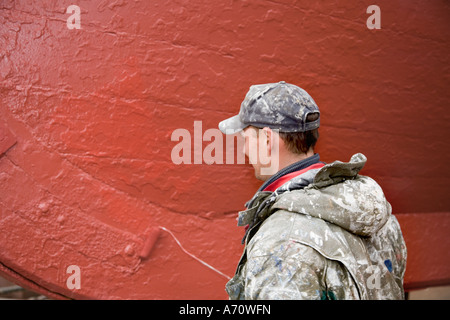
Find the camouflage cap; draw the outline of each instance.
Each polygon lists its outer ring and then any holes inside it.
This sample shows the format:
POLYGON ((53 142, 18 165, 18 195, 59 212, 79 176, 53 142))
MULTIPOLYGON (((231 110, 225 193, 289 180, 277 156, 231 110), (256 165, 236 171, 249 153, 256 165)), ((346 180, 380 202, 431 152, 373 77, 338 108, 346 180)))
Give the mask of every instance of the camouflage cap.
POLYGON ((228 119, 224 120, 219 123, 219 129, 225 134, 233 134, 242 130, 251 125, 259 128, 268 127, 272 129, 277 129, 281 132, 303 132, 312 130, 318 128, 320 124, 320 116, 317 120, 310 122, 306 122, 306 117, 311 113, 320 113, 317 105, 310 95, 300 87, 282 81, 277 83, 273 83, 256 85, 251 86, 241 106, 239 114, 228 119))

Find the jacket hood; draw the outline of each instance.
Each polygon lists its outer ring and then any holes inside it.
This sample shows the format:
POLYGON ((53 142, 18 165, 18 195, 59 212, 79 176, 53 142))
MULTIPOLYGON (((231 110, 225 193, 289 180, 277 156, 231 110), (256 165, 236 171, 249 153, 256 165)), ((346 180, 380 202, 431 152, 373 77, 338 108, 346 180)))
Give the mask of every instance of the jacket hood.
POLYGON ((358 174, 368 160, 363 154, 359 153, 352 156, 348 163, 338 161, 328 164, 314 172, 308 172, 304 175, 298 176, 277 189, 272 195, 271 199, 274 203, 270 211, 281 209, 321 219, 339 226, 352 233, 362 236, 370 236, 377 232, 386 222, 391 212, 391 206, 387 201, 381 188, 373 179, 358 174))

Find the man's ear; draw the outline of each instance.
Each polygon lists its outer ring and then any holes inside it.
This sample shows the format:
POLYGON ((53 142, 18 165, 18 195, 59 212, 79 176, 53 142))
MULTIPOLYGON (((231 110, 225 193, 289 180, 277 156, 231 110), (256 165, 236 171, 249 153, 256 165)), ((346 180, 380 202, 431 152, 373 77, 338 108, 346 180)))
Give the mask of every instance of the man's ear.
MULTIPOLYGON (((280 158, 279 160, 280 153, 279 155, 279 140, 278 130, 269 128, 268 127, 264 127, 261 132, 261 136, 263 136, 262 132, 264 133, 264 137, 266 143, 267 158, 260 158, 261 164, 262 164, 260 174, 263 175, 273 175, 278 171, 280 158)), ((261 144, 264 140, 260 141, 261 144)), ((258 155, 261 157, 261 154, 258 155)))
POLYGON ((267 146, 267 149, 269 153, 269 156, 271 153, 275 142, 274 139, 274 135, 273 130, 268 127, 264 127, 262 130, 266 139, 265 141, 267 146))

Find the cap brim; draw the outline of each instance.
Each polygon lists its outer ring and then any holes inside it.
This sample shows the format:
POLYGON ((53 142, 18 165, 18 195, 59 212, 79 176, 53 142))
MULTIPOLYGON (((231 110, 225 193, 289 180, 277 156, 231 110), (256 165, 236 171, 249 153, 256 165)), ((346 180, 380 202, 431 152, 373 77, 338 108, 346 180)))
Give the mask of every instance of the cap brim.
POLYGON ((234 134, 244 129, 249 125, 242 123, 238 115, 232 117, 222 121, 219 124, 219 128, 222 133, 227 134, 234 134))

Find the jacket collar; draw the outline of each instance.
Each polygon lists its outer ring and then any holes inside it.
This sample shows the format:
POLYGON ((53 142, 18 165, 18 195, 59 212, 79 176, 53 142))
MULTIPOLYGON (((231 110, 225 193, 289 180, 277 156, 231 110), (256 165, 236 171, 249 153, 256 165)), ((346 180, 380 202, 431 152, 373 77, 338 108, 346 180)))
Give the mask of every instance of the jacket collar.
POLYGON ((258 193, 266 189, 270 185, 279 179, 288 174, 305 169, 310 166, 319 163, 321 163, 320 159, 320 155, 317 153, 305 159, 301 160, 286 167, 282 169, 275 174, 261 185, 251 200, 250 200, 244 205, 248 208, 251 208, 253 202, 258 195, 258 193))
POLYGON ((292 173, 306 168, 310 166, 319 162, 320 162, 320 157, 318 153, 315 154, 305 159, 299 161, 288 166, 284 168, 279 171, 266 181, 264 183, 257 191, 261 191, 267 188, 267 187, 278 179, 284 176, 284 175, 292 173))
POLYGON ((238 221, 238 226, 247 226, 245 235, 241 242, 244 243, 250 230, 268 217, 271 213, 270 208, 278 195, 278 191, 280 189, 279 193, 282 193, 291 189, 303 188, 312 183, 315 175, 324 165, 323 163, 319 161, 319 154, 315 154, 315 155, 295 163, 281 170, 262 185, 250 201, 246 203, 247 210, 239 212, 238 221), (271 186, 278 187, 282 186, 275 191, 263 189, 271 186), (286 187, 286 181, 289 180, 295 183, 286 187))

